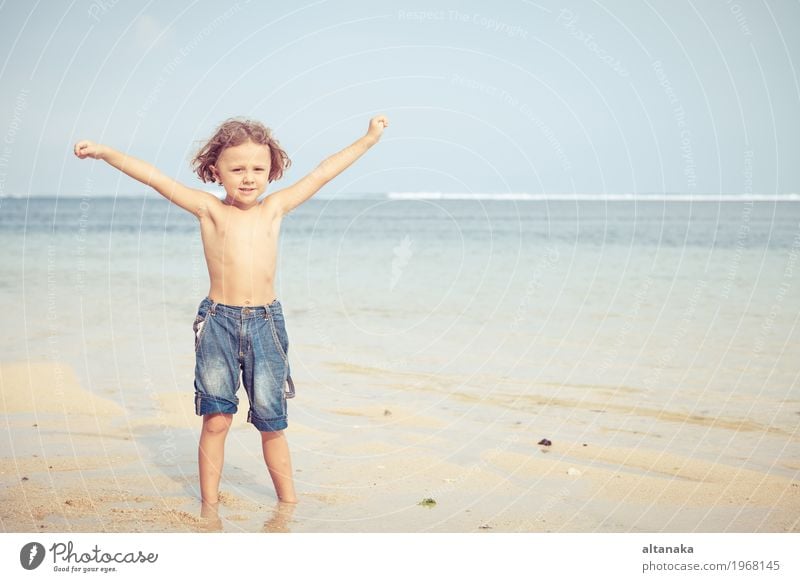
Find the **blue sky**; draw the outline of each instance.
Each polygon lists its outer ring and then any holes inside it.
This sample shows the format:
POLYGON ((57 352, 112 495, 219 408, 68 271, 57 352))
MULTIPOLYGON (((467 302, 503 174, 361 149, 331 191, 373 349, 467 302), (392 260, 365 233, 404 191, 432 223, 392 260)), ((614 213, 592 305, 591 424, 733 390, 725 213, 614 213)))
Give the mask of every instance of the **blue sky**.
POLYGON ((800 193, 800 38, 791 32, 800 21, 800 2, 669 1, 615 2, 361 2, 332 0, 311 2, 142 2, 122 1, 27 2, 8 0, 0 4, 0 55, 0 195, 27 193, 72 196, 143 192, 144 188, 100 162, 78 160, 71 155, 72 144, 81 137, 102 142, 149 161, 187 184, 200 187, 187 162, 199 144, 225 117, 253 116, 271 127, 294 161, 291 170, 272 189, 300 178, 323 159, 363 135, 371 115, 388 114, 391 124, 380 144, 324 189, 327 196, 343 192, 718 193, 800 193))

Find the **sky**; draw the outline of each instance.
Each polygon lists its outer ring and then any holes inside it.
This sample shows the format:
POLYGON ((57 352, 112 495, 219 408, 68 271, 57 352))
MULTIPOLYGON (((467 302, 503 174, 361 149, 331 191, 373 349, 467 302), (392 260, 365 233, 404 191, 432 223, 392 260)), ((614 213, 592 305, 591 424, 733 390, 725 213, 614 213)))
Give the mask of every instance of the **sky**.
POLYGON ((383 113, 391 121, 379 144, 324 188, 325 196, 380 192, 501 193, 708 193, 783 194, 800 192, 800 37, 792 32, 800 21, 798 1, 695 0, 483 2, 473 1, 380 2, 323 0, 307 2, 153 2, 106 0, 60 2, 5 0, 0 5, 0 195, 100 196, 143 193, 147 189, 101 162, 74 158, 71 146, 82 138, 104 143, 147 161, 192 187, 204 187, 188 165, 191 157, 219 123, 232 116, 252 117, 268 125, 292 159, 291 169, 271 189, 289 185, 366 132, 370 118, 383 113))

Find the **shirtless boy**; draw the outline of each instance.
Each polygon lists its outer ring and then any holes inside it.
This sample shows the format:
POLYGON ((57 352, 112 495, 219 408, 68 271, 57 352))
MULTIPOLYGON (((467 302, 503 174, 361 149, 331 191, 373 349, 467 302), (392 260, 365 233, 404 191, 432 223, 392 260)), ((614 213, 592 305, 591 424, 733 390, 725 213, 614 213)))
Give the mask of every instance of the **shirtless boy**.
POLYGON ((223 187, 226 195, 224 201, 207 192, 181 185, 148 163, 86 139, 75 144, 74 153, 79 158, 100 159, 160 193, 163 197, 197 217, 210 279, 209 295, 200 303, 194 324, 196 361, 195 372, 195 412, 203 418, 198 454, 200 488, 203 505, 216 505, 224 457, 224 444, 233 415, 237 410, 240 371, 250 405, 248 419, 260 432, 264 459, 280 502, 296 503, 289 449, 284 430, 287 426, 286 398, 295 396, 288 361, 288 340, 281 305, 273 292, 279 234, 283 217, 308 199, 378 142, 389 120, 383 115, 371 118, 367 133, 348 147, 321 162, 311 173, 292 185, 260 199, 270 182, 279 179, 291 162, 267 128, 255 121, 232 119, 222 124, 193 160, 194 168, 203 182, 214 181, 223 187))

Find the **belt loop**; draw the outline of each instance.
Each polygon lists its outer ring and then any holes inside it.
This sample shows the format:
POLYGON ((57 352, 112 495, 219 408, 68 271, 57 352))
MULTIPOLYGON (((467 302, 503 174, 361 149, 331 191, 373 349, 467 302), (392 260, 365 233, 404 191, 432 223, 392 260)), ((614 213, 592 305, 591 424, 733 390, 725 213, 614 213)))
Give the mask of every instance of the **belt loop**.
POLYGON ((211 303, 210 312, 212 316, 215 316, 215 311, 217 303, 213 300, 211 300, 211 303))
POLYGON ((264 306, 266 307, 265 308, 264 319, 267 320, 269 319, 270 312, 270 308, 268 304, 264 306))

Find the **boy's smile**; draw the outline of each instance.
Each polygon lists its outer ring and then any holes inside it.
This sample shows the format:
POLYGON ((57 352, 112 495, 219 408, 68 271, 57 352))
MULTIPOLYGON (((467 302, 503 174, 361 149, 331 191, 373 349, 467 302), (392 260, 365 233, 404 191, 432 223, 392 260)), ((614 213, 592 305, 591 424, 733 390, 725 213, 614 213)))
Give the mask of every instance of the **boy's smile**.
POLYGON ((225 148, 219 156, 216 164, 212 167, 215 177, 224 186, 226 193, 225 204, 234 205, 245 210, 256 204, 256 200, 266 190, 271 164, 270 151, 268 146, 248 141, 236 146, 225 148))

